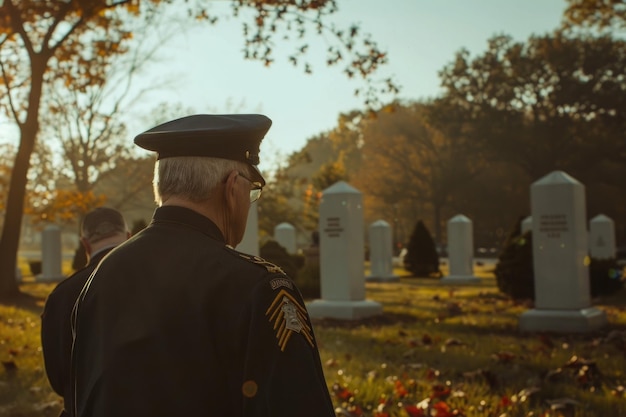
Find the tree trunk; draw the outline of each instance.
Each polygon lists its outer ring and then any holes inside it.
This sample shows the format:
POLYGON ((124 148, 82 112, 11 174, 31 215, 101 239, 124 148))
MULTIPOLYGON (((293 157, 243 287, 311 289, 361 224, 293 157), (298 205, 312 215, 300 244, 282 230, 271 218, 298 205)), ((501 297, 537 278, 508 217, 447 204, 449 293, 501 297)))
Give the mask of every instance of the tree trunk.
POLYGON ((11 177, 3 229, 0 241, 0 298, 4 299, 19 295, 19 290, 16 279, 17 256, 21 231, 27 176, 30 158, 34 145, 35 135, 27 135, 24 128, 22 129, 19 149, 15 159, 11 177))
POLYGON ((25 122, 19 125, 20 129, 20 142, 12 172, 5 213, 4 225, 0 239, 0 299, 8 299, 19 296, 20 292, 16 279, 17 256, 20 238, 28 171, 30 166, 30 158, 34 148, 39 126, 38 118, 46 60, 39 57, 34 57, 31 62, 32 66, 31 89, 29 95, 28 109, 25 122))

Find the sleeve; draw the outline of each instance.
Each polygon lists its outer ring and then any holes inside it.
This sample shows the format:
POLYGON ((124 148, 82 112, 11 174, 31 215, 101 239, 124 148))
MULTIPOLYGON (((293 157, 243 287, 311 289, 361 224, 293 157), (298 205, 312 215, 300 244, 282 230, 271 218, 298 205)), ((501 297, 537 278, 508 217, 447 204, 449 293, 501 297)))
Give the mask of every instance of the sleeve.
POLYGON ((322 369, 318 348, 308 313, 300 293, 291 279, 282 274, 268 276, 253 290, 251 304, 249 328, 247 342, 242 389, 244 409, 242 414, 246 417, 254 417, 268 416, 277 417, 288 416, 335 417, 334 410, 322 369))
POLYGON ((63 300, 58 300, 58 292, 52 292, 46 301, 43 312, 41 316, 41 335, 42 351, 44 359, 44 365, 50 385, 58 395, 64 396, 64 381, 62 369, 64 365, 63 337, 62 314, 59 314, 59 309, 62 305, 63 300))

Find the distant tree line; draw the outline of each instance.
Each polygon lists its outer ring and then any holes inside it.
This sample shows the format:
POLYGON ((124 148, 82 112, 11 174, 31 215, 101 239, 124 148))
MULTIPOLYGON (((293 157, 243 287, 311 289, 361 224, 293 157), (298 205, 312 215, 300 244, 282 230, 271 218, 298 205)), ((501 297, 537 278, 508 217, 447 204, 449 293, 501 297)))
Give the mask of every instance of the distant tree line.
MULTIPOLYGON (((626 96, 626 43, 623 37, 612 36, 625 28, 624 11, 616 4, 591 14, 591 6, 600 7, 600 1, 570 1, 563 27, 551 34, 530 37, 526 42, 517 42, 508 36, 493 36, 485 53, 473 57, 463 49, 440 72, 444 93, 439 97, 421 102, 397 101, 386 106, 374 117, 368 112, 355 111, 340 116, 335 129, 310 139, 304 148, 291 156, 278 181, 289 180, 291 208, 311 205, 307 192, 317 194, 338 179, 347 180, 363 192, 368 223, 381 218, 392 224, 398 243, 405 244, 411 229, 418 219, 424 219, 438 245, 445 241, 445 222, 455 214, 463 213, 474 221, 476 246, 501 246, 516 219, 530 214, 529 187, 535 181, 554 170, 564 170, 586 186, 588 217, 603 213, 616 220, 618 242, 626 242, 626 226, 619 220, 626 218, 626 96)), ((315 224, 315 219, 307 219, 308 225, 315 224)))

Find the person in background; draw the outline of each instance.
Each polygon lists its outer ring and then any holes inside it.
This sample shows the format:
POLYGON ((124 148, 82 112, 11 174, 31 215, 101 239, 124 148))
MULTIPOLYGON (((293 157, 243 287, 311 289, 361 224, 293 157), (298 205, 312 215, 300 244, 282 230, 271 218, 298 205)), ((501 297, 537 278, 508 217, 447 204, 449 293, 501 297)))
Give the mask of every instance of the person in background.
POLYGON ((67 416, 69 407, 67 400, 70 389, 70 372, 72 340, 71 321, 71 313, 77 298, 88 278, 101 260, 114 248, 128 239, 129 235, 126 223, 121 213, 111 208, 101 207, 95 209, 87 214, 82 222, 80 240, 88 259, 87 265, 69 277, 58 284, 48 297, 41 317, 42 321, 41 337, 45 368, 49 382, 55 392, 65 399, 64 409, 60 416, 67 416))
POLYGON ((74 318, 75 340, 72 359, 75 413, 76 417, 232 416, 251 417, 334 417, 335 413, 321 365, 318 346, 302 296, 293 281, 278 267, 258 257, 239 252, 233 248, 243 239, 250 205, 260 197, 265 181, 257 168, 260 143, 271 125, 271 120, 262 115, 193 115, 162 124, 137 136, 134 143, 158 154, 153 183, 157 208, 149 225, 108 256, 94 272, 78 299, 74 318))

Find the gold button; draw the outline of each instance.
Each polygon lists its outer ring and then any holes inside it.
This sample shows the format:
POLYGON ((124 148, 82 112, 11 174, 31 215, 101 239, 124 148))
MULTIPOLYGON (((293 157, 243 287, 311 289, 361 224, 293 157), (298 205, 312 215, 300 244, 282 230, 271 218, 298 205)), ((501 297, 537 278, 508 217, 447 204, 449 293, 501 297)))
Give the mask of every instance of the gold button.
POLYGON ((249 380, 243 383, 242 389, 243 395, 248 398, 252 398, 257 395, 258 387, 258 386, 255 381, 249 380))

